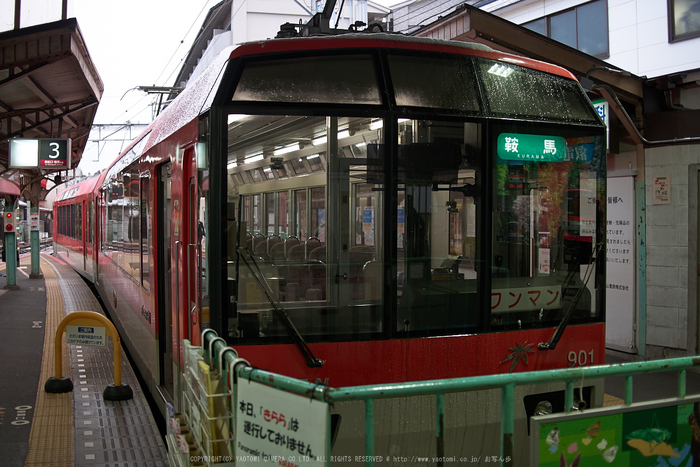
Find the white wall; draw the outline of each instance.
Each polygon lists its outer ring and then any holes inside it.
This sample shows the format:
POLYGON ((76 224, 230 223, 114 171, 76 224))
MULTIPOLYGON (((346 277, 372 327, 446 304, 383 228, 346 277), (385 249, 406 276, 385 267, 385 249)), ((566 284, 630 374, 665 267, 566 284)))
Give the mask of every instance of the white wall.
POLYGON ((688 309, 688 258, 689 232, 698 236, 696 225, 689 229, 689 165, 700 163, 700 145, 651 148, 646 149, 645 180, 646 189, 647 291, 647 345, 684 349, 693 343, 688 341, 688 316, 696 311, 688 309), (653 205, 653 189, 654 177, 659 175, 670 175, 671 183, 671 205, 653 205))
MULTIPOLYGON (((608 0, 608 22, 610 57, 605 60, 612 64, 639 76, 653 77, 700 68, 700 37, 672 44, 668 43, 667 2, 660 0, 608 0)), ((483 9, 515 23, 520 24, 573 7, 587 2, 579 0, 536 0, 517 3, 494 11, 489 4, 483 9)))

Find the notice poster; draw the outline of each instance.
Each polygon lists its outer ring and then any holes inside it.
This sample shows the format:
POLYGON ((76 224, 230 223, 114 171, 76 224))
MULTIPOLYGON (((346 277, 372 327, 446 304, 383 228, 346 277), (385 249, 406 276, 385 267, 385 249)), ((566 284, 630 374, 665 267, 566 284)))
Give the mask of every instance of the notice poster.
POLYGON ((635 208, 634 181, 632 177, 608 178, 607 207, 606 245, 606 268, 607 281, 606 300, 606 344, 611 347, 628 352, 636 349, 634 328, 635 316, 635 227, 634 216, 635 208))
POLYGON ((654 177, 653 194, 653 205, 666 204, 671 204, 671 179, 670 175, 659 175, 654 177))
POLYGON ((326 403, 270 387, 256 382, 240 379, 237 385, 236 444, 236 465, 256 467, 263 465, 304 466, 325 465, 328 454, 328 429, 329 407, 326 403))

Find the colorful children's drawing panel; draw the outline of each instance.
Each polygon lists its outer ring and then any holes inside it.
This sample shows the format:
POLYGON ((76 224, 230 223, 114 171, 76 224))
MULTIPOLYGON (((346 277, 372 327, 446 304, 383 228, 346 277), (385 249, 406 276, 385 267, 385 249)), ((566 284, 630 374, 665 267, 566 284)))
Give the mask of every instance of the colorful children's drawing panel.
POLYGON ((533 466, 548 467, 599 465, 642 467, 662 466, 689 467, 699 464, 693 462, 693 456, 700 457, 700 395, 681 399, 673 399, 588 410, 581 412, 531 417, 531 453, 533 466))

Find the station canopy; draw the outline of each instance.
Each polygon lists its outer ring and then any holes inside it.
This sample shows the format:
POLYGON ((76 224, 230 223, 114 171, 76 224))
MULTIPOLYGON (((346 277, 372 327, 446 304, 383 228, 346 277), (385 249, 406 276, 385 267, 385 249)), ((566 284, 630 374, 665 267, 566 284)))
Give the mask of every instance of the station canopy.
MULTIPOLYGON (((72 168, 77 166, 87 143, 89 134, 104 88, 100 77, 90 57, 76 19, 71 18, 54 22, 0 33, 0 178, 5 178, 13 172, 9 167, 9 140, 16 138, 36 139, 51 138, 71 138, 72 168)), ((38 169, 33 169, 34 173, 24 174, 35 180, 51 173, 43 167, 41 174, 38 169)))

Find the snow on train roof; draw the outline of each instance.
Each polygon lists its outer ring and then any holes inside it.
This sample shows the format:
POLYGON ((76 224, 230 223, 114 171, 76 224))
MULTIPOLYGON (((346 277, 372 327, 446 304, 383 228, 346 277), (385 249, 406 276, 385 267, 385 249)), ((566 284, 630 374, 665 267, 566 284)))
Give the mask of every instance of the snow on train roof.
POLYGON ((75 198, 84 194, 92 193, 99 179, 99 176, 94 176, 92 177, 66 187, 60 190, 55 198, 54 202, 58 202, 75 198))

